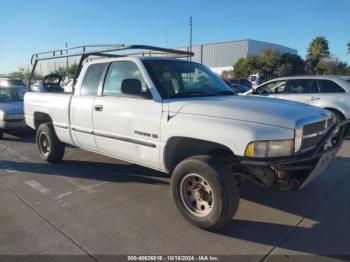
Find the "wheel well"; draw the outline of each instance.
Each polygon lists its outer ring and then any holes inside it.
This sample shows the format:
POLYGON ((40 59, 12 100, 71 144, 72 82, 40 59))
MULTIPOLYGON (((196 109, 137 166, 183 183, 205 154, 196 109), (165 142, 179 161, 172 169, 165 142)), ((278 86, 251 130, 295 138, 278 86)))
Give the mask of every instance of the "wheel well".
POLYGON ((34 119, 35 129, 37 129, 41 124, 45 123, 52 122, 52 120, 50 116, 48 114, 39 112, 35 112, 34 115, 34 119))
POLYGON ((342 112, 336 109, 332 108, 323 108, 334 113, 337 115, 341 116, 344 121, 346 118, 342 112))
POLYGON ((183 160, 191 156, 198 155, 209 155, 230 156, 234 156, 234 153, 227 147, 223 145, 216 143, 208 141, 198 139, 183 137, 174 137, 169 139, 165 147, 164 152, 164 160, 165 166, 169 173, 173 171, 177 164, 183 160))

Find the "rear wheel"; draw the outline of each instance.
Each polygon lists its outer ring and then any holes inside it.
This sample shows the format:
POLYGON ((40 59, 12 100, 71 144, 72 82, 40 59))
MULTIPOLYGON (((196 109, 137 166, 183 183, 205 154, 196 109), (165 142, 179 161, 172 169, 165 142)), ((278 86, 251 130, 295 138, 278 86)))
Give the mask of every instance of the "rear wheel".
POLYGON ((0 131, 0 139, 3 139, 3 135, 4 135, 3 131, 0 131))
POLYGON ((171 186, 173 200, 176 206, 184 218, 191 223, 201 228, 208 229, 213 229, 221 227, 230 221, 237 211, 239 203, 239 190, 235 178, 229 173, 221 159, 210 156, 195 156, 187 159, 180 163, 175 169, 172 175, 171 186))
POLYGON ((37 131, 36 137, 36 141, 39 152, 41 157, 45 160, 50 163, 56 163, 62 160, 65 150, 65 146, 58 138, 52 125, 53 124, 47 123, 45 123, 40 125, 37 131))

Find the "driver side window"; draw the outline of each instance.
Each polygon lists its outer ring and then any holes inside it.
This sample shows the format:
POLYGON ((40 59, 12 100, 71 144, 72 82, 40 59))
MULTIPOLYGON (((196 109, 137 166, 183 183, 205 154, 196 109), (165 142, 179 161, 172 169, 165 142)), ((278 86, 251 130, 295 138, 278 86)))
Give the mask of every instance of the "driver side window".
POLYGON ((262 86, 257 89, 256 94, 262 95, 265 94, 274 94, 285 93, 286 81, 283 80, 281 81, 274 81, 266 84, 262 86))
POLYGON ((106 77, 103 90, 103 96, 131 96, 122 92, 122 84, 123 80, 130 79, 136 79, 140 81, 142 85, 142 92, 146 94, 149 91, 146 84, 139 69, 136 64, 130 61, 118 61, 111 64, 106 77))

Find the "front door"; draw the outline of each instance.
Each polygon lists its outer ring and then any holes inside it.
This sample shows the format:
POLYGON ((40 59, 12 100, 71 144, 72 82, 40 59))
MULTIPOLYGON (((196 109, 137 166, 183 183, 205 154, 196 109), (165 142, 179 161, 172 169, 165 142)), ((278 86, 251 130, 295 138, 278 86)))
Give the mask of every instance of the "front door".
POLYGON ((137 65, 131 61, 117 61, 111 63, 105 78, 102 95, 97 97, 94 102, 93 118, 95 139, 97 146, 99 152, 121 159, 136 163, 140 163, 155 168, 159 168, 159 152, 160 124, 162 113, 162 104, 149 98, 149 91, 142 75, 137 65), (136 96, 123 93, 122 88, 122 84, 125 79, 136 79, 142 82, 142 92, 144 96, 136 96))

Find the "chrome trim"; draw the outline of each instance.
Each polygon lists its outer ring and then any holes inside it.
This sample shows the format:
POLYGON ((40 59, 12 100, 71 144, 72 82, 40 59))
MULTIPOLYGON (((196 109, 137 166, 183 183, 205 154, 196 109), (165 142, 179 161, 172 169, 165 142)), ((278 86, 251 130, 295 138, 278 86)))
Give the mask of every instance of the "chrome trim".
POLYGON ((54 123, 54 125, 53 123, 54 127, 65 129, 68 129, 70 127, 68 125, 60 123, 54 123))
POLYGON ((315 137, 325 134, 328 130, 329 129, 325 129, 325 130, 315 133, 309 135, 305 135, 304 134, 303 139, 305 138, 306 139, 315 137))
POLYGON ((71 127, 71 130, 77 132, 88 134, 93 135, 93 131, 91 130, 92 131, 84 129, 75 127, 71 127))
MULTIPOLYGON (((318 122, 325 121, 325 125, 327 125, 329 119, 333 117, 333 113, 332 113, 328 111, 324 111, 323 110, 322 115, 317 115, 302 119, 296 122, 296 125, 295 130, 299 129, 303 130, 305 125, 313 124, 318 122)), ((301 149, 303 145, 303 140, 309 138, 315 137, 324 134, 328 131, 330 127, 329 127, 324 130, 313 134, 307 135, 302 135, 301 138, 300 145, 299 149, 295 148, 295 152, 293 153, 297 154, 302 153, 308 150, 310 150, 313 148, 309 148, 301 150, 301 149)), ((295 139, 297 139, 296 136, 295 139)), ((297 145, 297 144, 298 143, 294 144, 297 145)))
POLYGON ((155 148, 156 148, 156 144, 148 142, 147 142, 137 139, 130 138, 118 136, 117 135, 107 134, 103 132, 95 131, 93 132, 95 136, 99 136, 101 137, 108 138, 125 142, 132 143, 148 147, 155 148))

